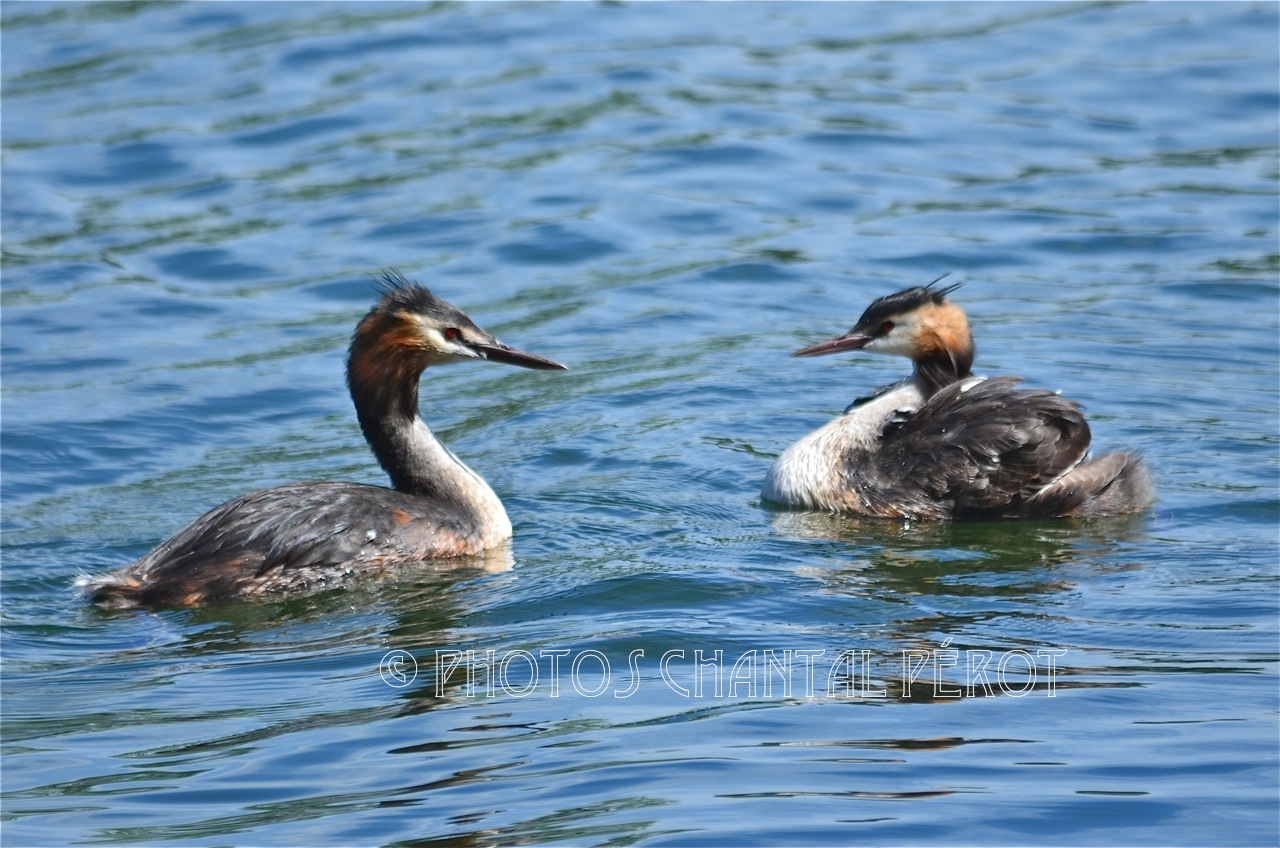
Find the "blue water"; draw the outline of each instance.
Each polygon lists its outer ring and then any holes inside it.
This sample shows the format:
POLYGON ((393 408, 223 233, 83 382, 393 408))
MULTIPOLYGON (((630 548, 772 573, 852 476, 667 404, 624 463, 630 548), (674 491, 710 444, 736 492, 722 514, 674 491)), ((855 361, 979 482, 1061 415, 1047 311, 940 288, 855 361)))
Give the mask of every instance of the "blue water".
POLYGON ((761 4, 4 3, 3 9, 3 749, 0 839, 6 845, 652 845, 835 844, 1274 845, 1279 840, 1278 519, 1280 12, 1275 4, 761 4), (466 568, 433 568, 310 597, 162 612, 104 613, 85 606, 70 581, 133 560, 210 507, 252 488, 311 478, 384 482, 356 427, 341 373, 349 332, 376 295, 369 276, 391 266, 424 281, 505 341, 569 364, 564 374, 473 365, 428 373, 422 406, 429 424, 503 496, 517 534, 506 555, 466 568), (757 496, 771 458, 859 395, 905 374, 906 362, 860 355, 793 361, 789 351, 847 329, 871 298, 951 272, 977 335, 980 373, 1018 373, 1085 404, 1098 450, 1141 449, 1160 482, 1153 514, 1113 521, 919 526, 772 511, 757 496))

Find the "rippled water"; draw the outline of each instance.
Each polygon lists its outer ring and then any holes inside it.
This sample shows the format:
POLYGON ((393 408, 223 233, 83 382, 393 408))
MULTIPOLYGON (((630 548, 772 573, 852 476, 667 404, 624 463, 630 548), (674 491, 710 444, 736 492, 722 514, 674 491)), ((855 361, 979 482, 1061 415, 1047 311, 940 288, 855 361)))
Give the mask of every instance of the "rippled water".
POLYGON ((1275 4, 61 4, 3 5, 3 840, 5 844, 1276 844, 1278 830, 1277 633, 1278 14, 1275 4), (354 424, 341 373, 349 330, 375 296, 369 275, 391 266, 423 280, 505 340, 571 365, 564 375, 464 366, 426 375, 425 418, 502 495, 517 530, 508 563, 399 576, 308 598, 151 613, 98 613, 69 590, 74 575, 123 565, 211 506, 249 489, 303 478, 383 482, 354 424), (1140 448, 1160 479, 1158 509, 1130 520, 920 527, 772 511, 756 494, 772 457, 867 390, 903 375, 907 363, 863 356, 792 361, 789 351, 846 329, 871 298, 951 272, 977 332, 981 373, 1017 372, 1086 404, 1098 449, 1140 448))

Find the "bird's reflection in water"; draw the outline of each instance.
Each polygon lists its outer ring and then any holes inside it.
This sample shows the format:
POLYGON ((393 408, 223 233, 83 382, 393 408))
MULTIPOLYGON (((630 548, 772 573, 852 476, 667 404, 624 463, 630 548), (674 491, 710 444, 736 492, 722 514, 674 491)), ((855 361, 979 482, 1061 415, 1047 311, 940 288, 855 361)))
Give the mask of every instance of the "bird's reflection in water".
POLYGON ((826 566, 805 566, 805 573, 839 584, 843 578, 868 590, 880 589, 908 594, 968 593, 960 579, 977 574, 1003 574, 1006 578, 970 588, 976 593, 1001 593, 1020 585, 1020 591, 1033 592, 1051 588, 1038 580, 1050 575, 1054 567, 1114 549, 1116 545, 1142 536, 1143 518, 1127 517, 1081 521, 1003 522, 902 522, 826 513, 778 511, 770 519, 777 534, 799 540, 834 543, 818 548, 826 566))
MULTIPOLYGON (((1123 548, 1144 536, 1144 519, 1132 516, 1088 521, 907 523, 810 512, 776 512, 771 519, 774 530, 808 550, 796 572, 820 582, 827 593, 849 596, 851 625, 840 647, 869 650, 872 661, 871 677, 890 699, 933 701, 936 695, 931 667, 915 680, 904 682, 902 660, 906 653, 927 654, 945 647, 958 652, 958 666, 947 669, 947 674, 964 682, 966 652, 990 652, 997 657, 1010 650, 1057 648, 1062 626, 1073 627, 1067 601, 1084 576, 1140 567, 1123 556, 1123 548), (1042 622, 1043 640, 1034 645, 1027 641, 1028 619, 1042 622)), ((1064 661, 1057 686, 1116 686, 1115 681, 1074 680, 1069 660, 1064 661)), ((1036 687, 1049 685, 1042 673, 1036 687)))

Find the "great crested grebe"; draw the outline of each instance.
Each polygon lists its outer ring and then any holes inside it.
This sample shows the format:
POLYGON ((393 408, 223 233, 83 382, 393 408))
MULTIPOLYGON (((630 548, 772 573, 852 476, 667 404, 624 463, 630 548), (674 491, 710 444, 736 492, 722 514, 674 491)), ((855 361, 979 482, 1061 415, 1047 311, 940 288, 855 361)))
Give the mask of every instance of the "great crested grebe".
POLYGON ((339 580, 351 574, 430 559, 476 554, 508 540, 513 530, 501 502, 488 484, 438 441, 418 414, 419 378, 426 367, 470 360, 485 360, 541 370, 564 370, 560 363, 508 347, 477 326, 458 309, 393 271, 382 275, 383 295, 356 327, 350 347, 346 378, 363 434, 394 488, 343 482, 294 483, 246 494, 215 508, 129 566, 107 575, 80 578, 76 583, 95 601, 110 607, 192 606, 227 598, 261 595, 339 580))
POLYGON ((914 520, 1080 517, 1124 514, 1146 510, 1154 501, 1150 478, 1141 460, 1127 453, 1113 453, 1087 461, 1091 433, 1078 405, 1052 392, 1018 388, 1019 377, 978 378, 970 372, 975 349, 965 313, 946 298, 958 285, 935 288, 937 281, 876 299, 847 334, 794 351, 793 357, 812 357, 859 349, 911 358, 915 367, 911 376, 851 405, 844 414, 787 448, 770 469, 761 494, 768 501, 805 509, 914 520))

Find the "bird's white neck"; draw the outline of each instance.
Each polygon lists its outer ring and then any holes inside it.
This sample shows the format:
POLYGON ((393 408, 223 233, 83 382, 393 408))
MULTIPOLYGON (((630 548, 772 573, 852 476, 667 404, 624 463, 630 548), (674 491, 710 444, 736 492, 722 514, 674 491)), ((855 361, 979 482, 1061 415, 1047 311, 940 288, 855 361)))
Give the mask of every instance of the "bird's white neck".
POLYGON ((348 369, 348 383, 362 430, 371 449, 389 476, 394 489, 407 495, 424 498, 455 511, 459 520, 472 525, 463 529, 483 538, 488 545, 510 538, 511 526, 500 500, 485 481, 456 457, 435 436, 420 416, 418 409, 418 391, 423 365, 420 359, 396 354, 395 350, 353 343, 348 369))
POLYGON ((512 530, 509 519, 499 498, 485 480, 454 455, 433 433, 420 416, 414 415, 410 422, 394 425, 384 422, 379 443, 374 449, 383 466, 391 476, 395 490, 425 497, 458 509, 460 513, 471 516, 488 543, 494 543, 510 538, 512 530), (394 456, 394 468, 388 461, 394 456))

